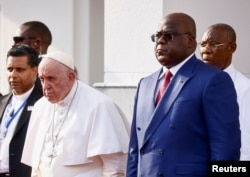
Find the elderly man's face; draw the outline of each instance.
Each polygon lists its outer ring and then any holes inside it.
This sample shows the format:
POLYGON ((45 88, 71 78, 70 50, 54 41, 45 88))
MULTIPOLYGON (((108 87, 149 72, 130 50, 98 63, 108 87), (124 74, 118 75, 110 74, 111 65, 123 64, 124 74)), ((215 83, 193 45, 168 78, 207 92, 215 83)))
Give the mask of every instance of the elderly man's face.
POLYGON ((236 43, 230 40, 226 31, 219 29, 214 28, 216 29, 211 28, 211 29, 206 30, 202 37, 200 50, 200 54, 203 61, 204 62, 220 69, 223 70, 228 67, 231 63, 233 54, 236 49, 236 43))
POLYGON ((57 62, 51 59, 45 58, 44 57, 39 65, 38 73, 42 84, 44 96, 52 103, 56 103, 62 100, 66 97, 70 90, 75 78, 72 77, 72 72, 69 71, 64 65, 57 62))

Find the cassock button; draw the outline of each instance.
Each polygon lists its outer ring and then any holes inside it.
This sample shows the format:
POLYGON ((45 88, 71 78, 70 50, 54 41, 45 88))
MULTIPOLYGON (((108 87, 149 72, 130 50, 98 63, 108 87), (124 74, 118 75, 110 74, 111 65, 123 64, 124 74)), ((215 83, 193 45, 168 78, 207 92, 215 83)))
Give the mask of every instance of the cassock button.
POLYGON ((142 129, 139 127, 137 127, 137 130, 140 131, 142 129))

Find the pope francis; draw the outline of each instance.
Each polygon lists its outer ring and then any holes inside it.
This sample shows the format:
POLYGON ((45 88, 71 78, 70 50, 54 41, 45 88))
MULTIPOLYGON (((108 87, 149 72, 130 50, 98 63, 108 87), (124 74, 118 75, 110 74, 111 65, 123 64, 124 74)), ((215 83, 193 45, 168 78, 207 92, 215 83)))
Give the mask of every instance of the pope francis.
POLYGON ((126 118, 120 108, 110 99, 103 94, 90 87, 76 79, 76 74, 74 71, 74 63, 72 58, 66 54, 60 51, 55 51, 42 56, 42 60, 39 66, 39 77, 42 83, 44 96, 34 105, 27 134, 22 158, 22 162, 32 167, 32 177, 78 177, 125 176, 129 135, 129 125, 126 118))

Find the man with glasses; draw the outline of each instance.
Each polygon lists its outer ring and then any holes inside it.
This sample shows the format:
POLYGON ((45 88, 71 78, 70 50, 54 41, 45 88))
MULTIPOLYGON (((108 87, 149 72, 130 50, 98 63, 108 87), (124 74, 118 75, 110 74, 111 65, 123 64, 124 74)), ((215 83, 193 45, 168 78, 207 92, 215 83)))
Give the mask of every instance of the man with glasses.
POLYGON ((227 73, 205 64, 195 56, 196 44, 196 26, 193 18, 186 14, 182 13, 171 13, 164 17, 160 23, 156 33, 150 37, 155 43, 155 55, 162 68, 150 75, 140 80, 135 98, 134 111, 132 124, 127 167, 127 177, 145 176, 149 177, 158 176, 165 176, 174 177, 183 175, 190 177, 207 176, 209 161, 239 160, 240 152, 240 144, 239 113, 235 89, 232 81, 230 77, 227 73))
POLYGON ((14 37, 13 38, 14 44, 12 45, 25 44, 26 44, 30 46, 36 50, 38 54, 46 54, 49 46, 51 45, 52 39, 52 35, 48 27, 43 23, 39 21, 30 21, 23 23, 16 31, 16 33, 14 37))
MULTIPOLYGON (((52 39, 52 35, 48 27, 43 23, 39 21, 29 21, 20 25, 18 29, 17 29, 14 37, 13 38, 13 46, 19 45, 20 44, 24 44, 28 45, 34 49, 36 50, 36 51, 39 55, 46 54, 49 46, 51 45, 52 39)), ((36 79, 36 83, 35 84, 42 89, 41 83, 39 79, 36 79)), ((39 59, 40 61, 40 56, 39 59)))
POLYGON ((219 23, 211 26, 207 28, 202 37, 201 45, 200 50, 201 57, 204 62, 208 64, 216 67, 228 73, 231 77, 234 83, 235 88, 237 93, 237 100, 238 100, 240 116, 239 116, 241 132, 241 153, 240 160, 250 160, 250 111, 249 107, 250 103, 250 80, 236 69, 232 63, 233 54, 236 50, 237 46, 236 41, 236 33, 234 29, 228 24, 219 23))

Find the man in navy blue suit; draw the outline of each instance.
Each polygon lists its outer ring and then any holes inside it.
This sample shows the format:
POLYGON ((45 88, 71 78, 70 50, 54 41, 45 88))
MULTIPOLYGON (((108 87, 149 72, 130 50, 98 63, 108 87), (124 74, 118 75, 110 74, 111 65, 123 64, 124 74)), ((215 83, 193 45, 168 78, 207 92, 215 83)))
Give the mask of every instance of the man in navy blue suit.
POLYGON ((179 176, 192 177, 203 177, 208 175, 208 161, 239 160, 241 143, 240 139, 239 116, 239 111, 234 86, 230 76, 226 73, 208 65, 197 59, 194 53, 197 45, 196 38, 196 26, 193 18, 186 14, 182 13, 171 13, 164 17, 160 23, 156 33, 151 36, 152 40, 156 43, 155 48, 155 54, 157 59, 162 66, 158 71, 142 79, 139 83, 135 98, 133 119, 132 124, 127 169, 127 177, 151 177, 162 176, 175 177, 179 176), (170 77, 170 82, 164 92, 162 91, 166 71, 170 77), (159 98, 159 92, 162 92, 159 98))

